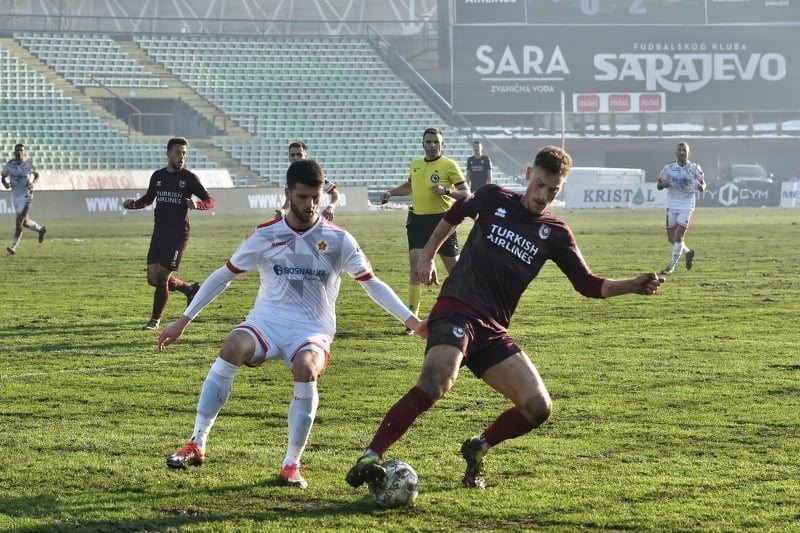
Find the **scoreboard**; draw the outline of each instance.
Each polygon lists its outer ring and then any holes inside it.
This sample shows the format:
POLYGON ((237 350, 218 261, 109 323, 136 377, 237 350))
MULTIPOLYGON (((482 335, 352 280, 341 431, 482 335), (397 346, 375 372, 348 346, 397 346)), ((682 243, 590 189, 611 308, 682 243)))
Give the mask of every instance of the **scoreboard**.
POLYGON ((653 25, 676 24, 780 24, 800 22, 800 0, 454 0, 455 24, 518 23, 531 25, 546 24, 587 25, 653 25))
POLYGON ((705 23, 704 0, 577 0, 527 0, 526 10, 529 15, 528 22, 539 24, 643 24, 690 24, 705 23))
POLYGON ((466 114, 509 114, 559 111, 563 102, 569 112, 683 112, 798 111, 797 96, 800 90, 800 0, 451 0, 452 13, 451 52, 452 103, 455 111, 466 114))
POLYGON ((588 24, 657 24, 693 24, 782 23, 792 19, 790 15, 793 9, 797 21, 797 9, 800 4, 797 0, 622 0, 527 0, 526 7, 529 23, 588 24))

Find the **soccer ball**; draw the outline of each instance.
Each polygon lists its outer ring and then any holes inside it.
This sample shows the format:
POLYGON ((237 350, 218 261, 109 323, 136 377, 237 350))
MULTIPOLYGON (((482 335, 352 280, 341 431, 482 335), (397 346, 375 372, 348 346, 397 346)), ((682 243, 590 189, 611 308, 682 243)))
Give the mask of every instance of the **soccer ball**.
POLYGON ((369 483, 369 491, 378 507, 383 508, 413 507, 419 491, 419 478, 414 469, 407 463, 397 460, 384 461, 381 466, 386 469, 386 477, 383 481, 369 483))

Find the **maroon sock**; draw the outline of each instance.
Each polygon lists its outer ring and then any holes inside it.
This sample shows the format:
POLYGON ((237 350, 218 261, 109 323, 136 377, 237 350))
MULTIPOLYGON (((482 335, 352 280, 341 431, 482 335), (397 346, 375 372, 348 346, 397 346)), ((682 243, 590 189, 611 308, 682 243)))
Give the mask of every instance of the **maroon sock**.
POLYGON ((499 415, 493 423, 485 430, 484 435, 486 441, 490 446, 494 446, 505 440, 517 437, 529 432, 537 426, 528 421, 517 407, 512 407, 499 415))
POLYGON ((416 386, 411 389, 399 400, 394 404, 386 414, 373 439, 369 446, 371 450, 382 456, 410 427, 419 416, 433 405, 433 400, 423 391, 416 386))
POLYGON ((152 318, 158 320, 161 318, 169 297, 169 292, 166 283, 165 285, 159 286, 155 288, 153 305, 152 318))

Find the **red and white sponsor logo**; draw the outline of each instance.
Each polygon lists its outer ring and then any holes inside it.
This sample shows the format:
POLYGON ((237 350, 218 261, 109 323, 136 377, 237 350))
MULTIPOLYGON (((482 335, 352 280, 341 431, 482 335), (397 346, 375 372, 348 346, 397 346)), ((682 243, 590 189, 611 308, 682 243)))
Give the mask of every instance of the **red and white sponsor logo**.
POLYGON ((661 94, 655 93, 644 93, 639 95, 639 109, 642 111, 661 111, 663 108, 663 100, 661 94))
POLYGON ((614 112, 627 112, 631 111, 631 98, 629 94, 610 94, 608 98, 608 107, 609 111, 614 112))
POLYGON ((600 107, 600 96, 593 94, 583 94, 577 96, 577 112, 595 112, 599 111, 600 107))

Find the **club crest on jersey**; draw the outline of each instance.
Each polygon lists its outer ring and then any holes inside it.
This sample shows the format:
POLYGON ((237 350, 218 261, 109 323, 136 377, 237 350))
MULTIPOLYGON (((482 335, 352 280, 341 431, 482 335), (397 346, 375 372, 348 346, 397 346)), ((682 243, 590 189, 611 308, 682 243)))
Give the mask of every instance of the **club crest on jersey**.
POLYGON ((548 238, 552 231, 550 227, 544 224, 542 224, 539 229, 539 232, 538 232, 540 239, 544 240, 548 238))
POLYGON ((454 326, 452 330, 452 334, 457 338, 463 338, 465 334, 464 328, 458 326, 454 326))
POLYGON ((437 172, 431 175, 430 179, 432 183, 438 183, 440 180, 441 179, 437 172))
POLYGON ((182 179, 180 179, 178 184, 180 188, 185 188, 186 186, 186 181, 182 179))
POLYGON ((329 245, 325 240, 321 240, 316 243, 317 249, 319 252, 324 253, 328 250, 329 246, 329 245))

